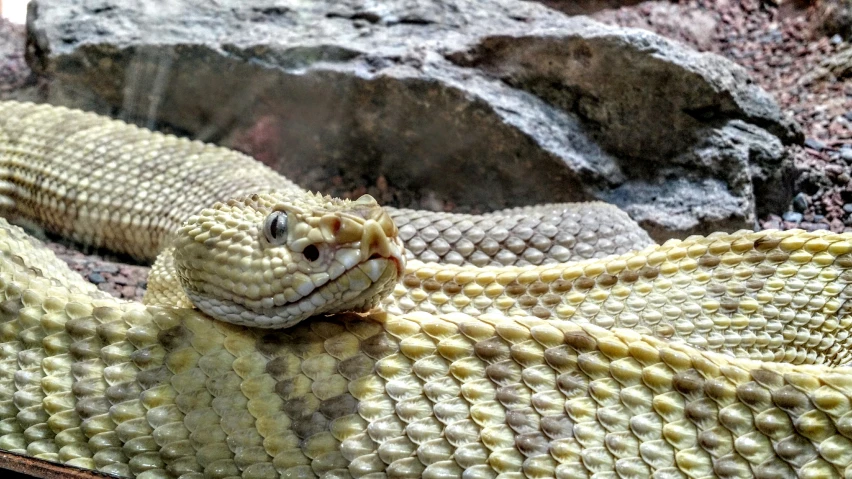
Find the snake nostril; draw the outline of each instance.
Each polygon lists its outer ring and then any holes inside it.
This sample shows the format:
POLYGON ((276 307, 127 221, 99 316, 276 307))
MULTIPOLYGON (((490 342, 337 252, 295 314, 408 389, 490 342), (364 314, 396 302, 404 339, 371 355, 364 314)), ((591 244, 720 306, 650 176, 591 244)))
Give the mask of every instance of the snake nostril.
POLYGON ((309 245, 303 250, 303 254, 305 258, 312 262, 317 260, 320 254, 318 248, 314 245, 309 245))

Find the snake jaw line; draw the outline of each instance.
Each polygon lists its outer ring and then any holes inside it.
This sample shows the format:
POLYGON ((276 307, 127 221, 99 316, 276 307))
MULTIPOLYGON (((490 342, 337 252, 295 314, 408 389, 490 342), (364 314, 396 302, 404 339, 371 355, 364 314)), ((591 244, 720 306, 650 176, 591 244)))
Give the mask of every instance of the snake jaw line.
POLYGON ((234 324, 261 328, 278 329, 289 328, 310 317, 347 311, 356 312, 367 312, 378 306, 383 298, 389 295, 396 284, 398 277, 398 269, 393 259, 380 258, 370 260, 360 264, 332 282, 326 282, 322 287, 313 287, 309 294, 293 300, 289 297, 283 305, 270 307, 266 297, 258 301, 244 299, 221 290, 210 290, 210 294, 202 295, 192 290, 186 289, 187 296, 196 307, 213 318, 234 324))

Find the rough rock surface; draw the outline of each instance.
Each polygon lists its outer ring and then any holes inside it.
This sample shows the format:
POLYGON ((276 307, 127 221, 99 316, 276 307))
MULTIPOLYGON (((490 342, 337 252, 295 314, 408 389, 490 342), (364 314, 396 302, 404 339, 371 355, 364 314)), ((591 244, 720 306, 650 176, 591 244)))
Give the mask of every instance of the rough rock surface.
POLYGON ((35 70, 52 78, 49 101, 111 113, 147 126, 162 127, 249 151, 308 187, 336 175, 384 179, 396 187, 430 192, 457 205, 483 210, 541 202, 601 199, 617 203, 661 240, 674 236, 755 226, 757 214, 781 209, 791 197, 792 164, 782 144, 801 141, 800 132, 784 117, 769 95, 751 82, 743 69, 720 57, 699 53, 646 31, 608 27, 584 17, 569 17, 538 4, 512 0, 346 1, 280 2, 223 0, 216 4, 187 0, 156 6, 145 2, 77 1, 33 3, 29 21, 29 61, 35 70))
POLYGON ((680 0, 677 4, 651 1, 634 6, 596 13, 595 18, 615 25, 647 28, 668 37, 679 39, 699 49, 713 52, 730 59, 745 68, 756 83, 774 95, 782 109, 802 125, 806 137, 804 145, 790 148, 797 173, 794 198, 783 213, 762 215, 762 228, 830 229, 835 232, 852 232, 852 95, 850 43, 839 34, 828 35, 824 22, 826 5, 847 5, 849 0, 805 1, 797 0, 768 3, 764 0, 680 0), (717 23, 707 45, 694 40, 705 36, 704 24, 678 20, 705 17, 717 23), (668 12, 669 18, 660 12, 668 12))

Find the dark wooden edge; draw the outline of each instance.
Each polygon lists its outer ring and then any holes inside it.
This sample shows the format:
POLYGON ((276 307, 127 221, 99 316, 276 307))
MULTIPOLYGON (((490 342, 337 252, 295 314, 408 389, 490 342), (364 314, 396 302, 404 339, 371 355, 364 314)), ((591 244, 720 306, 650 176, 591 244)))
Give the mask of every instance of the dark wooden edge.
POLYGON ((74 479, 101 479, 108 478, 113 479, 117 476, 60 464, 44 460, 38 459, 0 450, 0 469, 11 471, 43 479, 61 479, 65 478, 74 479))

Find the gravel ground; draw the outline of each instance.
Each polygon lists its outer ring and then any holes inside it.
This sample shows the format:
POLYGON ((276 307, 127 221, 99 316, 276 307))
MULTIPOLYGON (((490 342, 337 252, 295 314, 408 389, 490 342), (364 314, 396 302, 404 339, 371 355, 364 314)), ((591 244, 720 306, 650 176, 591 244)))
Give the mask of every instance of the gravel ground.
MULTIPOLYGON (((831 229, 838 232, 852 229, 852 84, 844 79, 852 76, 852 46, 838 36, 826 37, 815 29, 814 8, 789 2, 779 4, 761 0, 685 0, 675 3, 664 1, 647 2, 599 12, 592 16, 606 23, 649 29, 665 36, 688 44, 701 51, 716 52, 744 66, 758 83, 773 94, 785 110, 802 125, 807 138, 805 147, 794 147, 796 166, 800 173, 796 186, 797 195, 782 217, 773 215, 760 219, 763 228, 831 229)), ((86 251, 55 238, 47 243, 76 270, 100 288, 122 298, 140 299, 145 288, 148 269, 99 252, 86 251)), ((291 172, 294 179, 310 187, 343 197, 356 197, 367 192, 386 203, 440 210, 459 210, 454 206, 426 192, 417 193, 396 189, 383 178, 369 179, 334 175, 329 179, 320 179, 308 172, 291 172)), ((0 98, 37 99, 43 97, 44 81, 33 77, 24 60, 24 27, 0 21, 0 98)))

